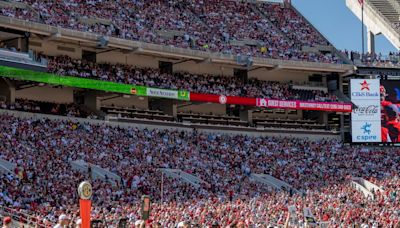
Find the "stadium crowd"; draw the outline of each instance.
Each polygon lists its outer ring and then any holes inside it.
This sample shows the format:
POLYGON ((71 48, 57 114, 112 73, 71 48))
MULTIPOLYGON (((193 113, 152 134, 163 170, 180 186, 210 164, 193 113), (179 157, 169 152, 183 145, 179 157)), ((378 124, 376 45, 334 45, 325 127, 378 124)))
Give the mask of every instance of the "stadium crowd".
POLYGON ((229 96, 237 96, 267 98, 285 100, 295 100, 318 101, 335 102, 339 101, 336 96, 319 90, 307 90, 293 89, 291 83, 285 83, 259 80, 257 79, 250 79, 246 82, 236 77, 232 77, 209 75, 202 75, 180 72, 172 74, 162 73, 158 69, 144 68, 139 68, 131 65, 99 63, 99 64, 79 59, 73 59, 67 56, 59 56, 57 57, 46 57, 48 60, 48 71, 55 74, 97 79, 135 85, 141 85, 158 88, 187 90, 191 92, 214 94, 221 94, 229 96))
POLYGON ((366 53, 362 54, 358 52, 354 51, 351 51, 345 50, 341 52, 346 55, 355 65, 365 66, 376 67, 394 67, 396 68, 400 66, 400 53, 394 52, 389 52, 386 56, 381 53, 366 53))
POLYGON ((30 6, 22 9, 17 6, 0 9, 0 15, 22 19, 82 31, 157 44, 228 54, 280 59, 332 63, 341 63, 342 61, 332 54, 313 53, 303 51, 303 46, 329 45, 326 39, 321 35, 300 15, 292 7, 281 4, 264 2, 252 3, 236 1, 214 0, 191 0, 187 1, 175 0, 165 0, 147 1, 141 0, 101 1, 95 0, 91 1, 71 0, 57 1, 17 0, 30 6))
POLYGON ((34 215, 40 224, 55 223, 60 214, 66 214, 72 222, 76 222, 78 214, 76 186, 81 180, 90 179, 94 187, 92 218, 100 219, 115 222, 123 216, 131 224, 140 219, 140 197, 145 193, 152 197, 152 209, 149 224, 159 223, 164 227, 173 227, 182 222, 210 226, 217 223, 221 226, 234 225, 244 227, 283 224, 291 207, 292 225, 303 220, 303 210, 309 207, 318 222, 327 222, 334 227, 345 227, 355 224, 365 227, 395 227, 399 220, 400 199, 398 193, 400 186, 399 175, 400 151, 395 149, 349 147, 336 140, 325 140, 315 141, 297 138, 253 137, 240 135, 224 135, 189 131, 125 128, 76 122, 71 120, 24 119, 2 114, 0 118, 0 148, 1 154, 0 158, 16 164, 15 169, 3 175, 0 182, 0 204, 34 215), (349 185, 351 176, 364 177, 383 187, 383 192, 375 192, 375 200, 365 197, 349 185), (163 190, 161 194, 162 176, 158 168, 178 169, 196 176, 206 182, 197 189, 181 180, 164 177, 163 190), (120 176, 121 180, 110 178, 92 180, 91 167, 86 171, 79 171, 72 168, 70 161, 82 160, 99 166, 120 176), (285 191, 277 191, 250 179, 252 173, 270 174, 292 185, 293 189, 285 191))
MULTIPOLYGON (((400 159, 400 151, 392 148, 366 148, 345 145, 336 140, 314 140, 294 138, 257 137, 188 131, 129 128, 116 127, 104 124, 84 123, 73 120, 24 119, 2 113, 0 117, 0 158, 14 164, 16 168, 0 175, 0 206, 10 208, 16 212, 32 215, 38 224, 48 227, 57 223, 78 224, 80 220, 76 188, 79 181, 90 180, 94 188, 92 218, 107 221, 106 227, 116 227, 120 218, 126 218, 130 226, 137 226, 140 221, 141 195, 148 194, 152 199, 150 220, 145 223, 153 227, 186 227, 189 223, 194 227, 262 227, 283 225, 288 216, 292 224, 300 227, 305 218, 304 211, 309 209, 316 221, 327 224, 331 227, 400 227, 400 221, 400 159), (350 185, 352 177, 363 177, 380 186, 383 191, 373 192, 374 198, 366 197, 350 185), (183 181, 165 176, 158 168, 180 169, 205 181, 197 188, 183 181), (269 174, 290 184, 292 188, 279 191, 252 179, 250 174, 269 174), (85 171, 74 169, 72 162, 79 160, 96 165, 119 176, 94 179, 91 165, 85 171)), ((302 46, 330 45, 294 8, 265 2, 251 3, 239 1, 211 0, 155 0, 151 1, 137 0, 89 0, 40 1, 36 0, 15 0, 30 5, 24 8, 6 7, 0 8, 0 15, 82 31, 157 44, 228 54, 279 59, 334 63, 341 62, 332 54, 305 53, 302 46)), ((339 101, 336 96, 317 90, 308 91, 293 89, 292 84, 251 79, 244 81, 238 78, 210 75, 198 75, 182 72, 170 74, 154 69, 118 64, 96 63, 60 56, 47 58, 50 73, 168 89, 181 89, 193 92, 290 100, 339 101)), ((73 117, 93 117, 76 106, 19 100, 12 104, 0 102, 0 108, 5 109, 48 113, 73 117)), ((368 54, 361 60, 373 64, 389 64, 393 62, 376 55, 368 54)))

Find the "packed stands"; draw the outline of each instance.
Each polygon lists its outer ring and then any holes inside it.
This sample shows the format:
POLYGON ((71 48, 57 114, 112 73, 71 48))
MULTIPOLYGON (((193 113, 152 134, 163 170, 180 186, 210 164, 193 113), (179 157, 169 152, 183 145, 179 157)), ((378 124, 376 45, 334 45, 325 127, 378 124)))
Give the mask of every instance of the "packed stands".
POLYGON ((173 74, 161 73, 159 69, 143 68, 139 68, 131 65, 99 63, 95 63, 79 59, 79 60, 64 56, 48 57, 48 71, 55 74, 97 79, 135 85, 142 85, 159 88, 168 89, 176 89, 187 90, 191 92, 214 94, 220 94, 234 96, 254 97, 278 99, 283 100, 294 100, 317 101, 335 102, 339 99, 334 95, 329 94, 319 90, 306 90, 292 89, 290 83, 286 83, 266 81, 255 79, 250 79, 246 82, 238 78, 212 75, 201 75, 182 72, 178 72, 173 74))
MULTIPOLYGON (((127 95, 68 87, 56 88, 37 83, 5 78, 0 82, 2 90, 0 108, 0 217, 34 227, 53 227, 59 219, 70 225, 80 227, 77 185, 87 179, 93 186, 92 210, 91 219, 102 223, 99 227, 121 227, 118 223, 124 219, 129 227, 162 227, 283 227, 288 218, 292 227, 308 227, 306 212, 322 227, 400 227, 400 150, 393 148, 380 148, 348 145, 339 140, 338 132, 344 133, 346 126, 331 124, 330 118, 339 120, 339 114, 331 112, 258 108, 258 110, 238 105, 202 103, 194 101, 172 101, 165 98, 127 95), (141 221, 141 198, 144 194, 151 196, 151 212, 149 221, 141 221), (379 190, 361 190, 355 186, 356 178, 367 180, 377 185, 379 190), (261 176, 268 176, 284 184, 283 187, 255 178, 261 176), (63 96, 64 103, 54 103, 45 98, 48 90, 50 96, 63 96), (31 95, 33 100, 19 99, 31 95), (331 129, 338 125, 342 129, 331 129)), ((0 2, 0 15, 43 24, 124 39, 217 53, 250 59, 254 57, 327 63, 343 63, 333 53, 334 49, 325 38, 290 5, 260 1, 206 0, 118 0, 64 0, 60 1, 12 0, 0 2)), ((41 56, 37 60, 47 66, 48 73, 165 89, 186 90, 195 93, 270 99, 330 102, 340 102, 340 98, 326 92, 338 74, 325 71, 313 74, 302 68, 301 78, 320 83, 324 77, 323 87, 297 86, 290 80, 269 81, 252 78, 182 72, 166 73, 162 70, 122 64, 99 63, 65 56, 41 56)), ((31 58, 29 54, 20 55, 16 48, 0 44, 0 57, 31 58)), ((368 55, 364 64, 392 64, 398 55, 394 53, 390 61, 375 55, 368 55)), ((42 48, 43 53, 66 53, 42 48)), ((74 56, 84 56, 83 50, 78 50, 74 56)), ((47 38, 33 34, 45 43, 47 38)), ((341 121, 349 118, 343 114, 341 121)))
POLYGON ((298 42, 295 46, 306 45, 310 46, 323 45, 329 45, 329 43, 312 27, 292 8, 282 7, 278 4, 260 4, 261 10, 269 16, 269 20, 278 28, 284 33, 286 37, 298 42))
POLYGON ((11 7, 2 7, 1 12, 2 15, 15 18, 22 19, 31 19, 35 18, 36 14, 35 16, 34 12, 28 9, 24 9, 11 7))
POLYGON ((71 0, 58 2, 30 0, 20 0, 23 4, 31 6, 23 9, 18 5, 12 7, 4 8, 0 11, 1 15, 82 31, 118 37, 125 39, 133 40, 178 47, 236 55, 261 57, 279 59, 331 63, 341 63, 343 62, 331 53, 325 54, 318 52, 303 52, 303 46, 325 46, 330 44, 294 9, 279 3, 259 2, 229 1, 215 0, 197 1, 199 0, 183 1, 176 0, 170 1, 163 0, 151 1, 88 1, 71 0))
POLYGON ((1 183, 1 205, 29 212, 37 217, 39 222, 55 222, 61 213, 66 213, 76 222, 77 202, 75 187, 79 181, 91 178, 90 171, 80 172, 72 170, 69 162, 81 159, 106 169, 122 177, 121 183, 97 180, 91 181, 95 188, 93 217, 116 221, 122 217, 127 217, 131 223, 139 219, 139 199, 142 194, 150 194, 153 200, 150 224, 159 222, 165 227, 170 227, 181 221, 210 225, 216 222, 223 226, 234 223, 241 223, 245 226, 267 224, 283 224, 290 205, 294 205, 298 222, 303 220, 303 208, 309 207, 318 221, 328 222, 333 226, 346 226, 354 224, 363 224, 387 227, 398 223, 399 196, 398 191, 399 150, 393 149, 348 147, 335 140, 312 141, 298 138, 254 137, 239 135, 223 135, 193 131, 153 130, 114 127, 63 120, 35 119, 24 119, 2 114, 1 118, 1 158, 17 165, 14 171, 4 174, 1 183), (161 178, 157 168, 176 168, 199 177, 207 183, 200 188, 192 187, 176 179, 165 178, 162 204, 160 188, 161 178), (249 178, 251 173, 267 173, 287 182, 300 191, 298 195, 291 192, 277 192, 268 187, 254 182, 249 178), (382 186, 384 190, 375 201, 367 198, 350 186, 349 181, 352 176, 364 177, 382 186))

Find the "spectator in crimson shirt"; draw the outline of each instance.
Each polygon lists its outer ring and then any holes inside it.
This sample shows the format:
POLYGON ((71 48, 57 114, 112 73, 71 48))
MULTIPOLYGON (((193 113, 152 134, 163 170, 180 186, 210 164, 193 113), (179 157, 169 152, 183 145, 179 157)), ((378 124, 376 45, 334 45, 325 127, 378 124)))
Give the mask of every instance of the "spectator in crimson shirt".
POLYGON ((4 216, 3 222, 3 226, 1 227, 6 228, 11 228, 11 225, 12 221, 11 217, 7 217, 9 216, 5 217, 4 216))
POLYGON ((389 131, 387 128, 382 126, 381 129, 381 138, 382 142, 390 142, 389 131))
POLYGON ((388 120, 386 124, 386 128, 387 126, 389 136, 392 142, 400 142, 400 122, 398 121, 398 117, 399 111, 396 105, 391 105, 386 107, 385 106, 385 110, 388 120))
POLYGON ((229 193, 229 199, 231 203, 233 201, 233 197, 234 193, 233 190, 230 190, 229 193))

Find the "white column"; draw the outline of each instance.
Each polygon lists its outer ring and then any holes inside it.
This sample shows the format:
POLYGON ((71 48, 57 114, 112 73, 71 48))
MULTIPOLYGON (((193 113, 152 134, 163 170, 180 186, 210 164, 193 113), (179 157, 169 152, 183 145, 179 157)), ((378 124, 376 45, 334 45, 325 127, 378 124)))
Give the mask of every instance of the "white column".
POLYGON ((375 53, 375 34, 373 34, 368 28, 367 32, 367 36, 368 52, 371 53, 375 53))

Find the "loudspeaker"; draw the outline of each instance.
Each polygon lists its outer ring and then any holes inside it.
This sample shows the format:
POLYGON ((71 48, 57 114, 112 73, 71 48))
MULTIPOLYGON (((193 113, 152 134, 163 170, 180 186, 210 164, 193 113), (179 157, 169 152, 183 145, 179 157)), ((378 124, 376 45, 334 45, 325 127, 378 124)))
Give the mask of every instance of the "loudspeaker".
POLYGON ((102 36, 98 39, 97 48, 103 48, 107 47, 109 42, 109 38, 104 36, 102 36))

